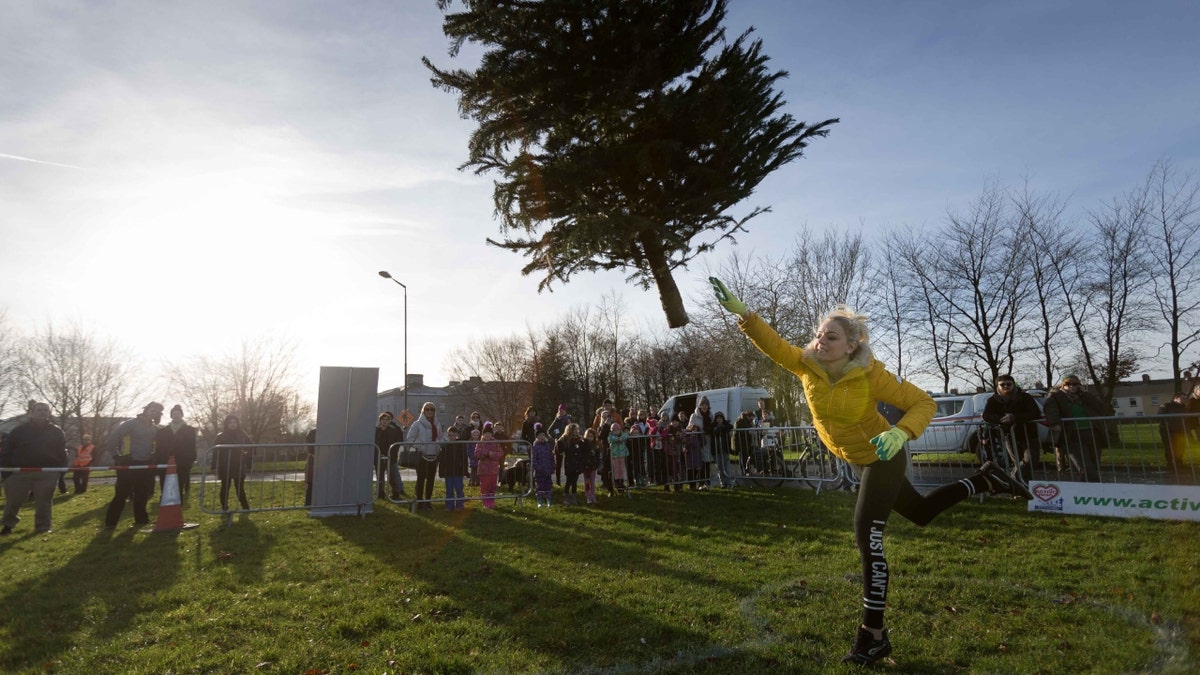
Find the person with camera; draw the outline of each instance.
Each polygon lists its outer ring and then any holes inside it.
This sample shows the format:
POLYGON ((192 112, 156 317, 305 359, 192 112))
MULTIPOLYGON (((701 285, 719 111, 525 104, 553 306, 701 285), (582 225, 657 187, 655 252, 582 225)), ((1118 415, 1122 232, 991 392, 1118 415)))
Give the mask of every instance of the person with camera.
POLYGON ((1015 380, 1010 373, 997 377, 996 392, 986 400, 982 416, 985 423, 997 426, 1003 435, 1003 441, 1020 472, 1021 478, 1026 482, 1031 481, 1033 469, 1041 467, 1041 452, 1037 424, 1042 417, 1042 413, 1033 397, 1016 386, 1015 380))

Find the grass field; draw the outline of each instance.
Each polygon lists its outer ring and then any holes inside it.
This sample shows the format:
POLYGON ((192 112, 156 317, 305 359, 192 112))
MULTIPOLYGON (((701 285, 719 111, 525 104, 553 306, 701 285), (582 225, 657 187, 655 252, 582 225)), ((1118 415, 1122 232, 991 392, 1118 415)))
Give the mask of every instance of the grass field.
MULTIPOLYGON (((231 526, 189 504, 184 515, 202 527, 176 534, 148 534, 132 527, 129 510, 115 533, 100 529, 111 487, 99 486, 80 496, 56 497, 54 533, 34 536, 29 508, 14 534, 0 540, 0 672, 14 673, 724 673, 856 671, 840 664, 859 619, 859 566, 850 528, 854 495, 785 488, 673 493, 642 491, 632 500, 603 498, 597 507, 514 508, 416 512, 379 501, 366 518, 309 519, 301 510, 236 516, 231 526)), ((1200 668, 1200 523, 1029 515, 1019 502, 991 499, 960 504, 924 530, 894 516, 886 538, 893 575, 888 616, 895 653, 882 670, 906 673, 1197 672, 1200 668)))

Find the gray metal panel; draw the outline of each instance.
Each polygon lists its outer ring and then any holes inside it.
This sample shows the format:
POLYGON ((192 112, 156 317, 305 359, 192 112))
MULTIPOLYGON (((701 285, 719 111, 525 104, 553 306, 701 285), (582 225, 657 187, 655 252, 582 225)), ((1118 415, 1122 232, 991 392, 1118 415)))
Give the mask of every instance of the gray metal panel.
POLYGON ((351 447, 352 444, 372 444, 374 439, 376 396, 378 384, 378 368, 321 367, 318 400, 316 443, 320 445, 333 444, 348 444, 343 452, 318 452, 314 463, 312 516, 347 515, 371 512, 374 497, 373 484, 374 450, 367 447, 351 447), (347 504, 362 505, 351 509, 347 504))

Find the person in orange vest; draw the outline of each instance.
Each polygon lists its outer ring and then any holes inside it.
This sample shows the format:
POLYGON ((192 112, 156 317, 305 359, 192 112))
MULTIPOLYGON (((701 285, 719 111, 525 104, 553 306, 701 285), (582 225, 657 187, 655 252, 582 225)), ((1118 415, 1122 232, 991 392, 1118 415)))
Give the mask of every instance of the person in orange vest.
MULTIPOLYGON (((91 466, 95 449, 90 433, 82 435, 82 443, 78 447, 72 465, 73 468, 86 468, 91 466)), ((81 494, 86 492, 90 474, 90 470, 72 471, 72 479, 74 487, 74 494, 81 494)))

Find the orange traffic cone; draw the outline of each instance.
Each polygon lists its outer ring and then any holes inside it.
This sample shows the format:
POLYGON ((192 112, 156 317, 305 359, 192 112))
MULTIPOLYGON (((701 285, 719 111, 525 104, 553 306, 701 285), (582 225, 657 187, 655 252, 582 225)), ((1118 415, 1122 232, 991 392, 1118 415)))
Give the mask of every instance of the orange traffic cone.
POLYGON ((151 532, 174 532, 199 526, 195 523, 185 523, 183 519, 181 500, 177 471, 173 455, 169 460, 161 497, 156 523, 151 532))

